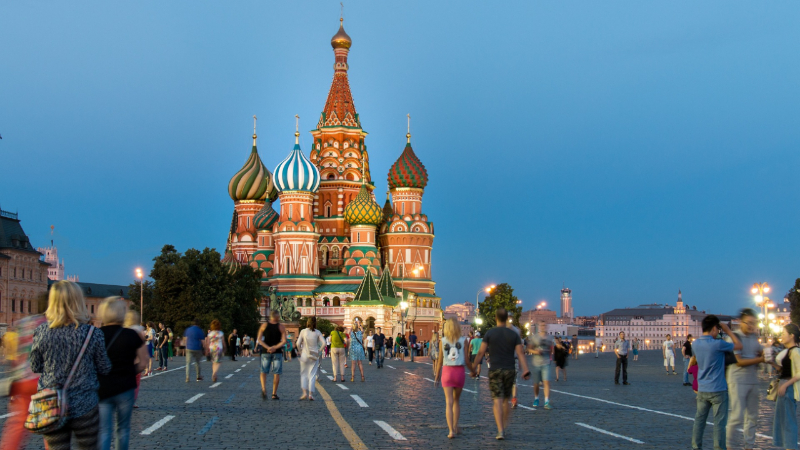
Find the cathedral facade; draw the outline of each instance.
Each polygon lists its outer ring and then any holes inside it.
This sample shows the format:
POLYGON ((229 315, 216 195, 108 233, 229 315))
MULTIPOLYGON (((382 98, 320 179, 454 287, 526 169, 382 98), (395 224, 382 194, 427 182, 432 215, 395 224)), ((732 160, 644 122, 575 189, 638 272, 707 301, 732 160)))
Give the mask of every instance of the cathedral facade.
POLYGON ((333 81, 315 129, 311 131, 312 143, 308 157, 300 147, 299 131, 295 130, 295 146, 271 173, 263 163, 257 149, 255 131, 251 152, 244 166, 229 181, 228 192, 234 203, 234 212, 223 262, 232 270, 245 263, 261 271, 264 296, 260 311, 265 318, 269 309, 279 307, 295 318, 313 315, 349 327, 358 319, 368 327, 381 327, 386 335, 414 331, 421 340, 428 340, 440 326, 442 312, 431 273, 431 255, 435 229, 422 210, 422 199, 428 180, 428 173, 411 146, 411 135, 407 133, 405 147, 389 170, 387 199, 382 208, 376 201, 365 132, 354 104, 348 78, 348 56, 352 42, 342 24, 331 40, 335 59, 333 81), (277 211, 272 205, 277 199, 280 205, 277 211))

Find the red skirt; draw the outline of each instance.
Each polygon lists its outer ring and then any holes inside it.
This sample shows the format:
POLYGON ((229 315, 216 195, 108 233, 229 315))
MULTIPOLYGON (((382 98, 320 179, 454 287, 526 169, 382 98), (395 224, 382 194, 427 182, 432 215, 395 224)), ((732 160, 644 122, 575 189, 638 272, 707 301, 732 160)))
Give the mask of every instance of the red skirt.
POLYGON ((463 365, 457 366, 443 366, 442 371, 442 386, 446 387, 463 388, 465 383, 465 369, 463 365))

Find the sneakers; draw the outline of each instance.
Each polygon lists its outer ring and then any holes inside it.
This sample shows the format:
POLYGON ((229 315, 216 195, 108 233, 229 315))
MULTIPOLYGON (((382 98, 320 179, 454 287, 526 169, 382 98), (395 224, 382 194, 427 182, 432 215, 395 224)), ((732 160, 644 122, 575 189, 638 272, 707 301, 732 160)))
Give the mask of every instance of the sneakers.
POLYGON ((629 384, 626 380, 624 383, 623 381, 623 385, 629 385, 630 383, 629 384))
POLYGON ((511 407, 513 408, 517 408, 518 404, 517 398, 515 396, 511 401, 511 407))
POLYGON ((535 399, 532 406, 535 408, 539 406, 539 399, 537 399, 539 398, 535 399))
POLYGON ((549 401, 546 401, 544 405, 544 409, 549 410, 553 409, 552 408, 549 401))

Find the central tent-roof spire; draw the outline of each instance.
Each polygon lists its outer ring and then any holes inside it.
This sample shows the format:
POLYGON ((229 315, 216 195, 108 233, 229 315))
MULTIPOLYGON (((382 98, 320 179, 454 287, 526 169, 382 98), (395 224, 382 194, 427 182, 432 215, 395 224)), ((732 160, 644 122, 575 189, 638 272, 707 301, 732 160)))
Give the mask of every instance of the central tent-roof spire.
POLYGON ((349 68, 348 61, 349 50, 353 41, 343 28, 343 17, 341 17, 339 31, 331 38, 331 44, 335 54, 334 77, 326 102, 317 127, 337 127, 362 128, 353 101, 347 73, 349 68))

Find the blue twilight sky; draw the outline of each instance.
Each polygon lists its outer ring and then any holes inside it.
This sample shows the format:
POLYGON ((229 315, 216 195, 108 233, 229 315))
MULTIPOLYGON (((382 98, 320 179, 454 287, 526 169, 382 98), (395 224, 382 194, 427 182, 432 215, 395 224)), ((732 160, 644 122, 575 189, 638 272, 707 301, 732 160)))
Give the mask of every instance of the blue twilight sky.
MULTIPOLYGON (((436 224, 433 273, 444 304, 474 300, 477 289, 489 283, 509 282, 528 308, 545 299, 555 310, 562 282, 573 290, 575 314, 597 314, 618 306, 674 301, 680 288, 687 303, 713 312, 730 312, 751 302, 747 289, 755 281, 768 281, 781 299, 800 272, 797 224, 800 217, 800 58, 800 3, 794 1, 546 2, 513 2, 346 2, 345 26, 352 39, 350 79, 356 107, 366 131, 378 200, 384 200, 387 170, 403 149, 407 113, 411 114, 414 149, 431 174, 422 208, 436 224)), ((233 207, 225 187, 250 152, 253 113, 259 117, 259 152, 271 171, 293 146, 294 114, 301 115, 302 143, 306 151, 332 79, 334 57, 328 41, 338 28, 339 2, 190 2, 186 1, 88 2, 2 2, 0 17, 0 207, 18 212, 35 246, 48 245, 50 224, 69 274, 78 274, 82 281, 129 284, 136 266, 149 264, 164 243, 180 248, 224 247, 233 207)))

